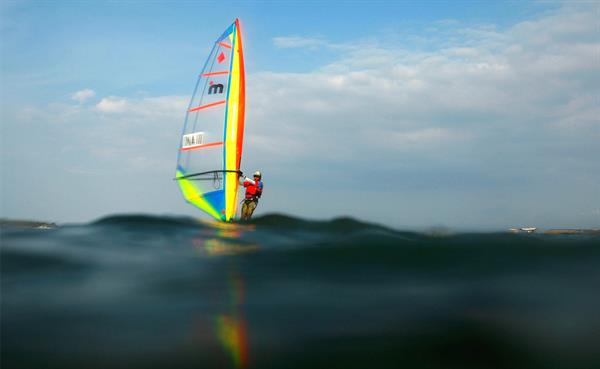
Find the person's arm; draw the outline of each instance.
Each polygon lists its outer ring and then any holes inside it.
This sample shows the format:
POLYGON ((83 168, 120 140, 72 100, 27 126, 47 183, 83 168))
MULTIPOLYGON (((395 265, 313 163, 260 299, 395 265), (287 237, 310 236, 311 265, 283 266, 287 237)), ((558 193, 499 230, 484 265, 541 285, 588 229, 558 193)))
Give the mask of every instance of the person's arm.
POLYGON ((240 177, 240 184, 246 187, 249 185, 254 185, 255 183, 255 181, 247 177, 240 177))

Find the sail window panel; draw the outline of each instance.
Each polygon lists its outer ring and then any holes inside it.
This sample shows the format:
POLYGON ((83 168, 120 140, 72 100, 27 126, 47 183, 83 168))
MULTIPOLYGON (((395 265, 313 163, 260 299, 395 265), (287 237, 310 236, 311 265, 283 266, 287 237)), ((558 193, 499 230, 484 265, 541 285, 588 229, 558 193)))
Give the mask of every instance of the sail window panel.
POLYGON ((181 158, 182 164, 185 169, 186 175, 191 175, 199 173, 206 173, 201 175, 195 176, 189 178, 202 193, 222 189, 222 180, 224 173, 218 171, 223 165, 223 148, 221 144, 215 146, 207 147, 200 150, 192 150, 183 152, 181 158))
POLYGON ((208 143, 218 141, 223 141, 224 127, 223 128, 226 107, 224 103, 219 106, 215 106, 211 108, 189 113, 188 120, 183 132, 184 136, 190 134, 197 132, 204 132, 203 143, 208 143))

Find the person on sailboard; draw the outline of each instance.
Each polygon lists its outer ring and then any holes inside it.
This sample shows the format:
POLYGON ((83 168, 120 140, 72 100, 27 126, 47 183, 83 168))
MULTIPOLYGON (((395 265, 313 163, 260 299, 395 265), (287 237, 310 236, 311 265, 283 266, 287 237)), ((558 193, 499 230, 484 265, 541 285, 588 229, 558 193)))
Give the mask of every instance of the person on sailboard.
POLYGON ((250 220, 254 211, 256 208, 258 203, 258 199, 261 197, 263 189, 263 184, 261 180, 262 176, 260 171, 256 171, 253 175, 253 180, 247 177, 243 177, 243 175, 240 171, 240 175, 241 184, 246 188, 245 197, 242 207, 241 212, 241 220, 243 221, 250 220))

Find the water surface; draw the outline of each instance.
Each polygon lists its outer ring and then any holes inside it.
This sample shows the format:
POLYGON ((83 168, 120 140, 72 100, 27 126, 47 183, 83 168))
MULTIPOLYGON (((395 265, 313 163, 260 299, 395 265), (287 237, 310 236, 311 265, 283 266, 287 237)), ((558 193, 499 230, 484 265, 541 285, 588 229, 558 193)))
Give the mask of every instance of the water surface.
POLYGON ((187 218, 140 216, 112 216, 90 224, 41 229, 6 225, 2 227, 1 265, 2 299, 1 322, 2 368, 10 368, 486 368, 600 368, 600 236, 487 233, 432 235, 399 231, 344 218, 326 222, 313 222, 272 214, 245 225, 206 223, 187 218))

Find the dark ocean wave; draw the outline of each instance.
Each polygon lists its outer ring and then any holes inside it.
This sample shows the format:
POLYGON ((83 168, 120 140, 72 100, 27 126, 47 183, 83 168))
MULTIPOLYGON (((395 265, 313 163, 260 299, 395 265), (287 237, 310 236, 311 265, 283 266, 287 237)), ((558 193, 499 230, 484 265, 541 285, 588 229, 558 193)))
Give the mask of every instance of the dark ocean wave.
POLYGON ((106 226, 123 227, 127 228, 131 227, 140 228, 160 228, 197 227, 203 225, 199 221, 189 217, 181 217, 159 216, 140 214, 124 214, 122 215, 115 215, 104 217, 93 222, 89 225, 96 226, 106 226))
MULTIPOLYGON (((348 217, 335 218, 331 220, 323 221, 308 220, 281 214, 269 214, 257 217, 248 222, 232 222, 231 225, 248 226, 253 226, 276 231, 287 231, 296 230, 313 232, 336 233, 353 233, 366 230, 375 231, 383 231, 393 233, 397 233, 394 230, 380 225, 364 222, 348 217)), ((147 228, 153 228, 188 227, 193 228, 214 227, 218 227, 214 222, 204 221, 189 217, 159 216, 139 214, 124 214, 118 215, 107 216, 90 223, 91 226, 105 226, 147 228)))
POLYGON ((600 294, 600 236, 539 234, 420 232, 402 231, 349 218, 315 221, 278 214, 265 215, 247 223, 222 224, 185 217, 139 215, 112 215, 87 224, 52 225, 39 222, 1 222, 2 368, 104 368, 108 367, 247 368, 574 368, 600 367, 597 344, 600 340, 600 294))
POLYGON ((250 223, 258 226, 271 228, 288 230, 295 229, 310 231, 336 232, 340 233, 345 232, 356 232, 364 230, 382 230, 392 232, 392 229, 381 226, 376 224, 363 222, 349 217, 340 217, 325 221, 320 221, 308 220, 280 214, 269 214, 253 219, 250 223))

